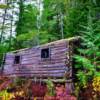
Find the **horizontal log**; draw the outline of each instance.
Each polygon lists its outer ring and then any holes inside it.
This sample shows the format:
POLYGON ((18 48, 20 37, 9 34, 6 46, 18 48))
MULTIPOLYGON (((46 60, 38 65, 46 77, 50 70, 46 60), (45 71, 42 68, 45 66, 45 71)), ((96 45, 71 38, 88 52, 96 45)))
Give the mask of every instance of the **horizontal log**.
POLYGON ((35 65, 29 64, 25 64, 19 65, 15 65, 14 68, 19 67, 28 67, 26 68, 34 67, 43 68, 43 67, 47 68, 47 67, 51 68, 56 67, 65 67, 67 65, 63 63, 56 63, 54 64, 45 64, 41 65, 33 64, 35 65))
MULTIPOLYGON (((55 60, 57 58, 57 59, 63 59, 63 58, 66 58, 66 53, 52 54, 52 55, 50 55, 50 57, 51 59, 50 60, 52 60, 52 58, 54 58, 55 57, 55 60), (58 57, 58 58, 57 57, 58 57)), ((30 57, 24 57, 22 56, 21 58, 22 58, 22 60, 29 60, 29 59, 34 59, 35 61, 36 59, 41 59, 41 56, 38 56, 38 57, 32 57, 31 55, 30 57)), ((43 58, 42 58, 43 59, 43 58)))
POLYGON ((68 67, 64 68, 25 68, 27 69, 23 68, 24 69, 20 68, 16 68, 13 70, 20 71, 57 71, 55 70, 61 71, 59 70, 67 71, 68 69, 68 67))
MULTIPOLYGON (((31 62, 33 63, 22 64, 22 63, 18 65, 15 64, 15 66, 14 63, 13 66, 18 67, 19 65, 19 67, 22 66, 29 66, 27 67, 38 66, 40 67, 47 66, 45 67, 49 66, 47 67, 54 66, 59 66, 57 65, 62 66, 64 66, 66 64, 61 62, 57 63, 53 63, 51 62, 43 64, 44 63, 37 63, 39 64, 35 63, 31 62)), ((12 65, 8 64, 3 65, 6 66, 12 66, 12 65)))
POLYGON ((8 63, 10 62, 5 62, 5 65, 3 66, 8 65, 13 65, 13 62, 8 63))
MULTIPOLYGON (((26 53, 24 54, 19 54, 23 57, 28 57, 26 58, 31 57, 37 57, 41 55, 40 53, 42 52, 39 50, 38 51, 34 51, 34 53, 32 52, 30 53, 29 51, 27 55, 26 53)), ((58 53, 56 54, 61 53, 62 53, 66 51, 66 48, 60 49, 58 47, 58 50, 51 49, 52 53, 51 54, 53 53, 54 54, 58 53)), ((6 59, 14 59, 15 54, 7 56, 6 55, 6 59)))
MULTIPOLYGON (((30 54, 28 55, 22 55, 21 57, 24 59, 28 59, 33 58, 37 59, 41 58, 41 54, 37 55, 30 54)), ((52 56, 62 56, 66 55, 66 52, 65 51, 62 51, 58 52, 53 52, 49 55, 52 56)))
POLYGON ((64 51, 68 51, 69 49, 65 47, 61 48, 55 48, 49 49, 54 52, 64 51))
POLYGON ((51 55, 51 61, 54 57, 56 60, 61 59, 66 59, 66 53, 59 53, 61 54, 56 55, 58 54, 55 55, 51 55))
POLYGON ((4 65, 4 68, 11 67, 12 67, 11 63, 10 65, 6 64, 8 65, 4 65))
POLYGON ((53 59, 51 60, 44 60, 40 61, 42 60, 33 61, 35 60, 31 61, 32 60, 28 61, 22 61, 21 64, 31 64, 35 65, 38 64, 36 65, 48 64, 48 65, 58 63, 63 63, 64 64, 66 60, 67 59, 61 59, 57 60, 59 59, 55 60, 57 59, 53 59))
POLYGON ((47 70, 54 69, 64 69, 68 67, 66 66, 31 66, 33 67, 27 66, 19 66, 21 67, 17 66, 19 67, 12 67, 15 69, 28 69, 39 70, 37 69, 41 70, 40 69, 44 70, 47 69, 45 70, 49 69, 47 70))
POLYGON ((52 60, 53 61, 45 61, 33 62, 34 61, 30 62, 20 62, 22 63, 17 65, 13 63, 5 63, 5 65, 3 66, 11 65, 12 67, 15 66, 15 67, 20 66, 54 66, 59 65, 57 66, 65 65, 66 61, 66 60, 61 61, 60 59, 60 61, 56 61, 52 60), (56 64, 56 62, 57 62, 57 63, 56 64), (12 66, 12 65, 13 65, 14 66, 12 66))
POLYGON ((5 64, 11 64, 15 61, 8 61, 10 62, 5 61, 5 64))
POLYGON ((59 60, 55 60, 55 59, 51 61, 43 61, 38 63, 42 65, 43 64, 48 64, 48 65, 57 63, 61 63, 65 64, 66 59, 59 60))
MULTIPOLYGON (((23 58, 22 57, 21 62, 28 62, 26 61, 31 62, 35 62, 39 61, 39 62, 43 61, 42 59, 44 58, 39 57, 37 58, 23 58)), ((61 60, 66 59, 66 56, 65 55, 61 56, 63 55, 59 56, 60 55, 56 56, 52 55, 48 60, 50 61, 55 60, 61 60)), ((47 60, 43 60, 45 61, 47 60)))
MULTIPOLYGON (((31 54, 29 51, 27 55, 26 53, 21 55, 24 57, 36 57, 41 56, 41 50, 37 51, 33 52, 35 53, 32 52, 31 54)), ((51 49, 51 54, 54 53, 56 54, 66 52, 67 50, 65 47, 64 49, 60 49, 56 50, 51 49)))
MULTIPOLYGON (((24 60, 34 60, 41 59, 41 55, 38 55, 37 57, 31 55, 29 56, 28 56, 24 57, 26 56, 21 56, 21 59, 24 60)), ((55 57, 56 58, 65 58, 66 56, 66 52, 58 52, 60 53, 51 54, 51 58, 55 57)), ((14 61, 14 57, 12 60, 12 58, 10 59, 6 59, 5 63, 6 62, 14 61)))
POLYGON ((41 68, 37 69, 39 68, 34 69, 30 68, 31 69, 21 69, 19 68, 14 70, 19 71, 53 71, 51 72, 59 70, 58 71, 64 70, 62 71, 67 71, 67 68, 51 68, 49 69, 45 68, 41 68))
POLYGON ((37 70, 23 70, 25 71, 20 70, 16 70, 13 72, 17 73, 21 72, 19 73, 32 73, 43 74, 47 73, 45 74, 49 74, 52 73, 50 74, 57 73, 65 73, 66 70, 48 70, 50 71, 46 70, 43 71, 39 70, 41 71, 37 70))
POLYGON ((9 75, 13 76, 11 75, 18 76, 24 76, 28 77, 26 76, 37 77, 42 77, 40 78, 47 77, 64 77, 64 74, 63 73, 57 74, 40 74, 42 75, 38 74, 28 73, 13 73, 9 74, 5 74, 8 76, 9 75))
POLYGON ((14 56, 9 56, 11 57, 5 57, 6 60, 13 60, 14 58, 14 56))

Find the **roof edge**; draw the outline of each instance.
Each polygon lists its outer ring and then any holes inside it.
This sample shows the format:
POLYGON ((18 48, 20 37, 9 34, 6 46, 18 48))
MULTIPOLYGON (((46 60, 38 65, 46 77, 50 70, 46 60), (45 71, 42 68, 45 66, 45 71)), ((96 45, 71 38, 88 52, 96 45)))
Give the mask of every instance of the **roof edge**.
MULTIPOLYGON (((57 43, 65 41, 72 42, 70 41, 75 41, 81 38, 79 37, 81 36, 75 36, 77 37, 72 37, 64 39, 62 39, 54 41, 47 43, 36 46, 32 46, 34 47, 47 46, 51 44, 57 43)), ((33 48, 31 47, 32 48, 27 48, 16 50, 8 52, 9 53, 13 52, 12 53, 23 51, 26 50, 33 48)))

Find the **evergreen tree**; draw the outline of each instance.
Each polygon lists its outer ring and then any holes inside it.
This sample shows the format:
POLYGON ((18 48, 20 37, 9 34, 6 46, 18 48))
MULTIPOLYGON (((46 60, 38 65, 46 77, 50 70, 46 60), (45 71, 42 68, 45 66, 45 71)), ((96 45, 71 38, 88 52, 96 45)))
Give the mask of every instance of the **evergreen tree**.
POLYGON ((60 1, 62 0, 55 1, 57 0, 44 0, 43 4, 44 6, 42 17, 42 33, 40 34, 41 36, 40 36, 41 42, 49 42, 54 40, 58 40, 59 39, 64 38, 64 23, 65 9, 65 5, 63 1, 65 0, 60 1), (44 34, 46 37, 43 41, 42 38, 44 37, 42 37, 44 34))
POLYGON ((19 19, 16 24, 17 28, 16 26, 16 35, 17 37, 15 39, 15 44, 13 44, 17 46, 14 48, 18 47, 16 48, 21 48, 29 46, 28 47, 31 45, 34 46, 32 45, 36 45, 36 41, 37 29, 37 18, 38 10, 36 6, 29 4, 30 5, 25 5, 23 1, 20 1, 19 5, 20 5, 19 19), (28 44, 30 45, 27 45, 28 44))
POLYGON ((100 27, 100 20, 98 20, 90 14, 92 13, 92 9, 90 9, 91 11, 89 11, 87 26, 81 26, 83 29, 83 31, 81 31, 81 38, 82 42, 81 44, 81 48, 78 48, 79 54, 81 55, 75 55, 76 61, 77 62, 76 67, 78 70, 77 77, 78 75, 79 82, 81 86, 82 86, 86 85, 89 81, 92 81, 93 77, 100 76, 100 58, 99 60, 100 56, 100 29, 99 31, 100 27))
POLYGON ((91 7, 91 9, 95 9, 91 12, 94 14, 95 12, 95 18, 99 13, 100 9, 99 5, 100 7, 100 2, 97 0, 65 0, 66 3, 67 1, 66 6, 66 10, 67 8, 66 13, 65 22, 66 24, 65 29, 66 33, 66 37, 71 36, 76 36, 81 34, 80 31, 81 30, 83 29, 79 26, 82 25, 86 26, 87 24, 87 18, 89 11, 89 7, 91 7))

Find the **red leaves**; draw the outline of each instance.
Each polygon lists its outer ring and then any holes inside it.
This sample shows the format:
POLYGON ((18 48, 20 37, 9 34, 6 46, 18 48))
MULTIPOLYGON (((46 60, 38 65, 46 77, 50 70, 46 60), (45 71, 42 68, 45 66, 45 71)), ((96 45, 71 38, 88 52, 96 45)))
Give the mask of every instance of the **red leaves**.
POLYGON ((32 84, 32 88, 33 96, 36 97, 44 97, 47 91, 47 89, 46 85, 36 84, 32 84))
POLYGON ((75 97, 71 95, 67 95, 66 90, 64 85, 62 85, 58 84, 56 87, 55 91, 56 93, 56 99, 59 100, 76 100, 76 97, 75 97))

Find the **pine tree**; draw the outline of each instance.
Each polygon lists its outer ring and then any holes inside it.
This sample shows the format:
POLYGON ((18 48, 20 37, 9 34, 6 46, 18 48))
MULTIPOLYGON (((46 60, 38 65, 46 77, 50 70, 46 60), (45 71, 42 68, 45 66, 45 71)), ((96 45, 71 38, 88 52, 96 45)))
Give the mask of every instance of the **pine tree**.
POLYGON ((19 2, 20 7, 19 8, 20 10, 19 15, 19 19, 16 23, 16 27, 17 25, 16 29, 16 33, 15 44, 13 45, 16 45, 17 49, 23 48, 25 47, 29 47, 35 45, 37 45, 37 37, 36 39, 38 31, 37 30, 37 18, 38 10, 36 6, 31 4, 25 5, 26 4, 22 1, 19 2))
POLYGON ((100 29, 99 31, 100 27, 100 21, 95 18, 91 16, 91 11, 89 11, 87 26, 81 26, 83 29, 83 31, 81 31, 81 41, 82 39, 81 47, 83 48, 78 48, 78 51, 80 55, 75 55, 76 60, 77 64, 76 67, 78 70, 78 71, 77 75, 81 86, 87 85, 86 84, 90 81, 92 81, 93 77, 98 76, 100 76, 100 29))
POLYGON ((57 0, 49 0, 51 1, 47 0, 44 0, 43 3, 43 7, 42 22, 42 27, 41 25, 42 30, 41 28, 42 31, 40 35, 41 35, 40 38, 42 43, 48 42, 64 38, 64 25, 65 27, 64 23, 65 9, 65 3, 63 1, 65 0, 60 1, 62 0, 55 1, 57 0), (43 41, 43 37, 41 36, 46 35, 46 37, 43 41))

